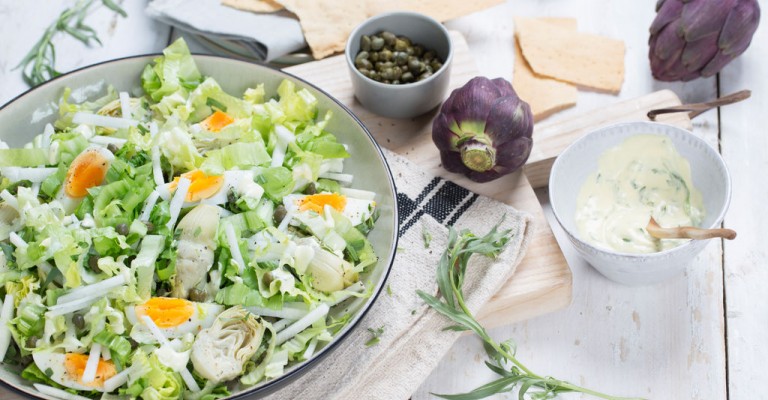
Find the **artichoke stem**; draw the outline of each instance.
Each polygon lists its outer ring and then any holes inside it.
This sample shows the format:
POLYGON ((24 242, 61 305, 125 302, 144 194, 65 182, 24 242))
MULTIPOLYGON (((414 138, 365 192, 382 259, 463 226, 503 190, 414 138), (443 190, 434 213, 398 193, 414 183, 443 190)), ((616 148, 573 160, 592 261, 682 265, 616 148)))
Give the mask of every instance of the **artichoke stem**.
POLYGON ((461 158, 464 165, 472 170, 479 172, 484 172, 492 169, 495 165, 496 158, 494 149, 483 143, 474 142, 472 143, 468 143, 461 147, 461 158))

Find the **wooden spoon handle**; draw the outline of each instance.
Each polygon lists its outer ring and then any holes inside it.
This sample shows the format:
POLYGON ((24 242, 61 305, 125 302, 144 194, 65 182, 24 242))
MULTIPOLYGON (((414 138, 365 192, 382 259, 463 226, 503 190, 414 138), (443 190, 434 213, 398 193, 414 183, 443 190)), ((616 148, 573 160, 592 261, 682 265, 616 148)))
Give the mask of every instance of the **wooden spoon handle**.
POLYGON ((687 104, 652 110, 647 113, 648 118, 653 121, 657 115, 680 112, 688 112, 691 119, 713 108, 735 103, 746 99, 751 96, 751 90, 743 90, 738 92, 725 96, 719 98, 713 101, 708 102, 687 104))
POLYGON ((677 238, 683 238, 699 240, 715 238, 722 238, 730 240, 734 240, 737 234, 734 230, 724 228, 712 229, 704 229, 695 227, 687 226, 671 228, 663 228, 651 217, 646 229, 651 236, 658 238, 668 239, 677 238))

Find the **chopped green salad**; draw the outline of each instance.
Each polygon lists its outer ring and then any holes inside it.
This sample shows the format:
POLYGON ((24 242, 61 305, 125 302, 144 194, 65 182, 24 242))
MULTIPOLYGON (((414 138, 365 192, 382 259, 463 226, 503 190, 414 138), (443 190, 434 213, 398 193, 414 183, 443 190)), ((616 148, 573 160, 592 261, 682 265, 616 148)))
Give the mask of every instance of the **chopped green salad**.
POLYGON ((105 97, 86 101, 65 90, 58 105, 58 119, 23 148, 12 149, 0 142, 0 360, 46 394, 67 399, 100 398, 106 393, 144 399, 212 399, 281 376, 291 365, 313 357, 352 317, 340 303, 372 293, 360 276, 378 262, 367 236, 377 216, 374 192, 348 188, 354 176, 343 171, 348 148, 326 129, 332 113, 319 112, 314 94, 284 79, 273 97, 260 83, 238 97, 225 92, 213 78, 201 75, 183 40, 178 40, 142 71, 141 89, 132 94, 107 87, 105 97))

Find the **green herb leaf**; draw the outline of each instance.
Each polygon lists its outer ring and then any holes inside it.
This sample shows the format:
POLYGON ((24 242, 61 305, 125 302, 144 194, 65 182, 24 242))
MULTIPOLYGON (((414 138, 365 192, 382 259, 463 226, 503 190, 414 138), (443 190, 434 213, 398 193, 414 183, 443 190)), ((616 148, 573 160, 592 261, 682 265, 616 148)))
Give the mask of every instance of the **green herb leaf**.
POLYGON ((437 280, 440 296, 434 296, 422 291, 416 291, 427 305, 452 321, 454 325, 447 326, 444 330, 458 331, 471 330, 483 340, 485 349, 492 362, 486 362, 487 367, 501 377, 464 394, 434 394, 440 397, 453 400, 469 400, 485 398, 497 394, 511 391, 517 388, 519 399, 523 400, 526 394, 533 399, 548 399, 564 392, 579 392, 606 399, 623 399, 601 393, 550 377, 543 377, 534 373, 517 360, 515 353, 515 344, 510 340, 499 343, 489 336, 486 330, 474 317, 465 304, 463 289, 464 279, 469 260, 474 255, 478 254, 494 258, 504 249, 513 233, 509 230, 499 230, 500 223, 495 226, 485 236, 479 237, 466 230, 458 232, 451 227, 448 239, 448 246, 441 256, 437 271, 437 280))
MULTIPOLYGON (((41 37, 25 56, 16 68, 21 68, 24 80, 29 86, 33 87, 62 74, 55 69, 56 57, 55 47, 53 40, 57 33, 64 33, 88 46, 92 41, 100 45, 101 43, 95 30, 84 23, 84 19, 88 15, 95 0, 79 0, 73 6, 62 11, 57 19, 46 29, 41 37)), ((103 5, 124 17, 128 14, 111 0, 101 0, 103 5)))
POLYGON ((384 326, 380 326, 382 327, 375 329, 371 328, 367 328, 367 329, 371 334, 372 335, 371 339, 364 344, 368 347, 378 344, 380 341, 380 337, 384 332, 384 326))

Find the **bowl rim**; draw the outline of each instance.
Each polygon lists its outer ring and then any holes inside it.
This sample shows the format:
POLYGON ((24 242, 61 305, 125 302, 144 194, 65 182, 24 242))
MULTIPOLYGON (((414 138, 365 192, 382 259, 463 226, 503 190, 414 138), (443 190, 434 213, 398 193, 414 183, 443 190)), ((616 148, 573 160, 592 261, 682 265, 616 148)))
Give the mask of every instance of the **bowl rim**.
MULTIPOLYGON (((339 346, 359 325, 383 291, 393 267, 399 240, 399 219, 397 203, 397 189, 391 169, 382 149, 364 123, 342 102, 319 87, 295 75, 261 63, 210 54, 191 53, 194 59, 205 58, 221 61, 246 64, 267 70, 271 73, 276 73, 286 78, 291 79, 324 95, 339 107, 361 128, 373 146, 383 164, 393 196, 392 216, 393 220, 392 245, 388 252, 389 262, 385 267, 378 285, 373 289, 369 299, 340 334, 309 359, 300 364, 290 371, 270 381, 266 381, 261 385, 256 385, 229 396, 224 399, 241 399, 261 393, 275 393, 299 377, 311 367, 315 365, 339 346)), ((47 81, 26 90, 0 106, 0 113, 33 93, 69 77, 95 70, 106 65, 117 64, 140 59, 146 59, 150 60, 163 55, 162 53, 145 53, 106 60, 80 67, 57 76, 47 81)), ((32 393, 20 389, 0 377, 0 385, 20 395, 37 399, 48 400, 38 392, 32 393)))
POLYGON ((346 42, 344 53, 346 62, 350 70, 358 77, 378 88, 397 90, 391 88, 417 88, 428 84, 446 72, 447 66, 451 64, 454 56, 454 46, 447 29, 443 24, 431 17, 425 14, 409 11, 393 11, 379 14, 378 14, 367 19, 356 26, 350 34, 346 42), (376 81, 363 75, 354 65, 354 57, 351 53, 351 45, 354 41, 359 40, 360 31, 366 27, 372 22, 394 16, 403 16, 416 17, 427 21, 436 27, 446 40, 448 44, 448 54, 440 69, 429 77, 421 81, 403 84, 388 84, 376 81))
MULTIPOLYGON (((633 253, 616 251, 605 247, 595 245, 585 241, 578 235, 566 227, 558 211, 556 203, 553 199, 553 178, 562 161, 560 156, 572 151, 581 143, 589 139, 589 136, 605 131, 614 130, 629 126, 635 128, 652 126, 667 130, 672 130, 687 134, 695 141, 704 146, 705 150, 715 155, 715 160, 725 173, 725 197, 723 205, 709 228, 713 228, 722 223, 729 208, 732 194, 732 179, 727 166, 721 154, 711 146, 703 139, 692 132, 683 128, 670 124, 651 121, 632 121, 612 124, 593 129, 583 135, 565 148, 555 160, 550 171, 550 178, 547 188, 550 205, 553 214, 558 223, 568 236, 577 241, 583 246, 593 252, 631 259, 667 258, 674 253, 682 251, 688 247, 693 246, 696 241, 690 240, 678 246, 658 252, 648 253, 633 253)), ((645 132, 645 134, 652 134, 670 136, 663 132, 645 132)), ((634 132, 626 137, 643 134, 643 132, 634 132)))

